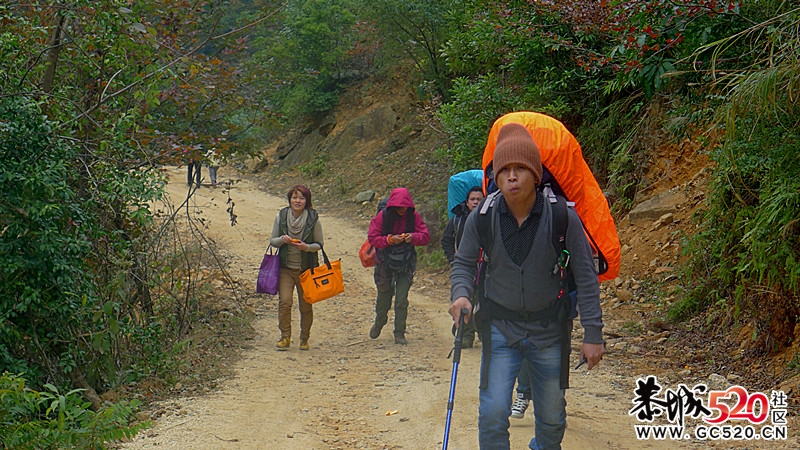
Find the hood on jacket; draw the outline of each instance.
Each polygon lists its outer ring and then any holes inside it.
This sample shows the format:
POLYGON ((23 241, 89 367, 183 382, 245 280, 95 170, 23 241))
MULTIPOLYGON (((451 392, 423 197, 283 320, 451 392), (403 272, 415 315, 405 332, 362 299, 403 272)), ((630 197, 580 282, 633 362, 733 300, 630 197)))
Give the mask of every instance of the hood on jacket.
POLYGON ((471 212, 465 201, 454 206, 451 210, 452 213, 456 216, 467 216, 471 212))
POLYGON ((387 203, 387 207, 399 207, 416 208, 409 192, 406 188, 395 188, 391 193, 389 199, 387 203))

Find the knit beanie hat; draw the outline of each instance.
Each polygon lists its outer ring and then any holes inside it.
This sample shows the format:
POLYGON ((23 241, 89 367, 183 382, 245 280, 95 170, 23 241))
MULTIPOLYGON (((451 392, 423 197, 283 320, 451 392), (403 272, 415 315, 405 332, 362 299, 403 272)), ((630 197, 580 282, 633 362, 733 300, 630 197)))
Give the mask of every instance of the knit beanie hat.
POLYGON ((495 176, 505 167, 515 163, 527 168, 532 172, 537 186, 541 183, 543 168, 542 170, 541 156, 538 148, 532 138, 526 127, 522 125, 514 123, 510 123, 501 127, 498 134, 493 160, 493 169, 495 176))

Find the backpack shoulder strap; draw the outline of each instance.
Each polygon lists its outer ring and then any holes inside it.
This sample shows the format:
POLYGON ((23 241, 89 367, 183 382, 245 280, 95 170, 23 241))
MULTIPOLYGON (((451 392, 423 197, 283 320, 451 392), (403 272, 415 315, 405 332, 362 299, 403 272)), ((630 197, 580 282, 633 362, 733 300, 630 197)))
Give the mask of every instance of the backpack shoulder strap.
POLYGON ((477 226, 481 247, 484 251, 484 259, 489 253, 492 246, 494 237, 493 232, 493 218, 492 211, 495 204, 500 193, 500 191, 495 191, 484 198, 478 206, 477 226))
POLYGON ((569 265, 569 254, 566 249, 566 235, 568 224, 568 206, 571 206, 562 195, 556 195, 550 185, 546 184, 543 188, 542 193, 551 205, 552 216, 551 227, 551 237, 554 248, 558 255, 558 262, 553 272, 557 274, 560 267, 561 273, 561 291, 558 296, 561 301, 560 313, 557 320, 560 322, 561 340, 560 389, 567 389, 569 385, 569 356, 571 351, 570 338, 573 318, 572 313, 573 308, 570 284, 572 277, 569 265))
POLYGON ((494 238, 492 231, 493 216, 492 211, 499 191, 495 191, 486 196, 476 208, 478 213, 476 219, 480 245, 482 249, 482 256, 479 263, 474 309, 476 326, 481 336, 482 342, 482 355, 484 362, 481 366, 480 386, 482 389, 488 387, 488 370, 491 358, 491 333, 491 317, 490 308, 485 305, 485 282, 488 258, 494 238))
POLYGON ((460 215, 456 215, 454 216, 453 217, 453 228, 455 233, 457 233, 463 221, 464 217, 465 216, 460 215))
POLYGON ((552 225, 551 236, 554 248, 559 254, 566 249, 566 235, 568 224, 568 213, 567 211, 568 203, 564 197, 556 194, 550 185, 546 184, 543 189, 542 193, 552 206, 552 225))

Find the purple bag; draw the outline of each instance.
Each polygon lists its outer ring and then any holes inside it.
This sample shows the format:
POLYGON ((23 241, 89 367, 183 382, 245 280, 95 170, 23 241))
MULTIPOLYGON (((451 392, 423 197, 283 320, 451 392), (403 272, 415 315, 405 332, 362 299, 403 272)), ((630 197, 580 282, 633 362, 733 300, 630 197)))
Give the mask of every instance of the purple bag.
POLYGON ((269 253, 265 253, 259 271, 257 282, 257 293, 264 293, 273 295, 278 294, 280 263, 280 257, 278 253, 273 253, 272 247, 269 247, 269 253))

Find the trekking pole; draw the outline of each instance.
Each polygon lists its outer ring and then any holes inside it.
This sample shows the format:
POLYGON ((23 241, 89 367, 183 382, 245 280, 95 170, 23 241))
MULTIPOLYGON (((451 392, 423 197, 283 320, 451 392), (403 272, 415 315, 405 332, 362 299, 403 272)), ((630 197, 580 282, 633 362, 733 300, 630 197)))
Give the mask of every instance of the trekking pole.
POLYGON ((443 450, 446 450, 448 446, 450 425, 452 416, 454 399, 456 384, 458 366, 460 362, 462 343, 463 338, 464 318, 470 311, 466 308, 462 308, 459 319, 459 323, 454 342, 454 348, 452 352, 453 356, 453 366, 449 396, 447 410, 446 426, 444 434, 443 445, 443 450))

